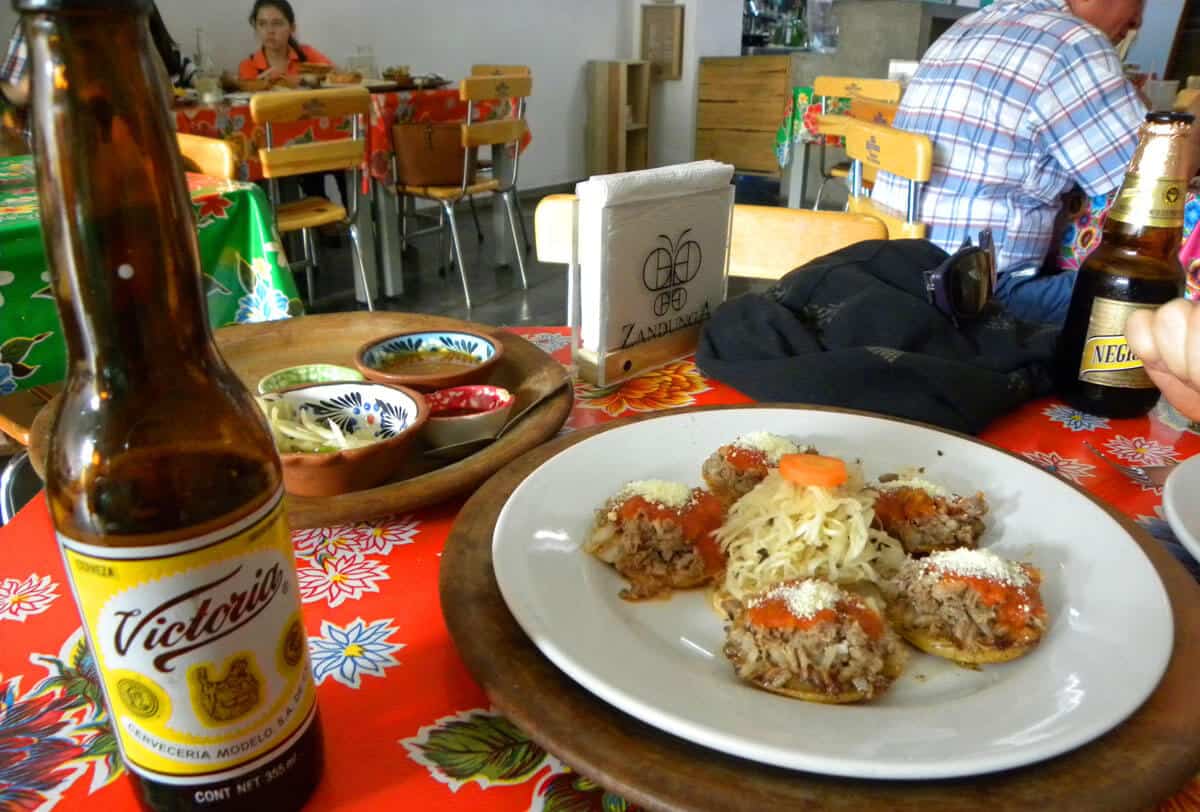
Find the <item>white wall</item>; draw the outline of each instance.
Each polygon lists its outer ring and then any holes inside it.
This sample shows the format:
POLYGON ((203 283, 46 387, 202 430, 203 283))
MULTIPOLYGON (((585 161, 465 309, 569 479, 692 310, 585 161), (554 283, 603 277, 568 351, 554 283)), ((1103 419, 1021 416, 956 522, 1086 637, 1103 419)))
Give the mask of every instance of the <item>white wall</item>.
MULTIPOLYGON (((740 54, 743 0, 680 0, 685 7, 683 66, 681 79, 652 82, 650 163, 655 166, 691 161, 694 157, 694 150, 699 58, 707 56, 735 56, 740 54)), ((641 7, 646 0, 628 0, 632 39, 631 48, 632 58, 639 58, 641 38, 641 7)))
POLYGON ((1160 79, 1164 76, 1171 53, 1185 0, 1149 0, 1145 5, 1141 29, 1127 56, 1127 62, 1140 65, 1140 69, 1147 73, 1155 73, 1160 79))
MULTIPOLYGON (((535 139, 521 166, 521 186, 528 189, 586 178, 585 130, 587 117, 586 68, 587 60, 629 58, 632 11, 624 0, 437 0, 344 0, 334 3, 323 0, 294 0, 301 41, 322 50, 336 63, 348 59, 359 45, 370 45, 381 68, 391 64, 408 64, 415 73, 436 72, 454 80, 467 74, 472 63, 529 64, 534 74, 534 95, 530 100, 528 118, 535 139)), ((195 48, 196 28, 203 27, 218 67, 236 70, 237 64, 257 47, 246 17, 252 0, 158 0, 158 6, 170 32, 189 54, 195 48)), ((0 0, 0 38, 6 37, 16 17, 8 0, 0 0)))
MULTIPOLYGON (((624 55, 627 8, 617 0, 506 0, 497 3, 480 0, 345 0, 333 4, 324 0, 294 0, 301 41, 315 46, 336 62, 345 61, 360 44, 372 46, 378 65, 408 64, 415 73, 436 72, 453 79, 466 75, 472 63, 529 64, 534 74, 534 94, 528 109, 534 142, 522 164, 522 187, 532 188, 579 179, 586 175, 584 131, 586 120, 586 62, 590 59, 613 59, 624 55)), ((159 0, 158 5, 172 35, 190 47, 197 27, 204 26, 219 65, 233 68, 257 46, 247 19, 251 2, 179 0, 159 0)))

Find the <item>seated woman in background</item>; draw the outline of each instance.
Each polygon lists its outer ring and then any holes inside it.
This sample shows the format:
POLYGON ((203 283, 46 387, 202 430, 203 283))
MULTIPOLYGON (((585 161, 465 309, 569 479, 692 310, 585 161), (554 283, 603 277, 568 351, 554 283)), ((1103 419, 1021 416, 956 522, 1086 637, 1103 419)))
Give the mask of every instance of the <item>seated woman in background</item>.
POLYGON ((239 78, 243 80, 263 79, 270 81, 277 80, 293 87, 297 87, 301 63, 332 64, 326 56, 312 46, 300 44, 295 37, 296 30, 295 13, 288 0, 256 0, 249 18, 261 45, 260 49, 239 64, 239 78))

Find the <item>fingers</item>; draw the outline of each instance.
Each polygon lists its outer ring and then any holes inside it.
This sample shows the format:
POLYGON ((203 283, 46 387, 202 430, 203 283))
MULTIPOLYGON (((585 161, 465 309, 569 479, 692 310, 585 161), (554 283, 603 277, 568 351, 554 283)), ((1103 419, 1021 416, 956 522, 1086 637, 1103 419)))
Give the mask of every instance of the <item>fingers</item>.
POLYGON ((1176 299, 1155 310, 1140 310, 1131 315, 1126 324, 1126 335, 1131 351, 1150 369, 1161 370, 1200 390, 1200 305, 1183 299, 1176 299))
POLYGON ((1126 337, 1131 351, 1148 366, 1157 366, 1160 360, 1160 354, 1154 338, 1153 330, 1155 311, 1148 309, 1137 309, 1128 319, 1125 326, 1126 337))

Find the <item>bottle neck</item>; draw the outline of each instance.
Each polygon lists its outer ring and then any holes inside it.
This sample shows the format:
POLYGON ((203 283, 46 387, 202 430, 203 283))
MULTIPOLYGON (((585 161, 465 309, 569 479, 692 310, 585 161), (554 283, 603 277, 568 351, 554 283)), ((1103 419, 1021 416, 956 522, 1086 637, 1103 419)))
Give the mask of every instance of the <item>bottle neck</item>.
POLYGON ((1187 188, 1185 153, 1189 124, 1147 123, 1142 127, 1138 146, 1126 177, 1110 209, 1104 230, 1104 242, 1114 247, 1126 247, 1144 255, 1167 261, 1177 253, 1181 239, 1187 188))
POLYGON ((145 13, 132 3, 118 9, 28 14, 26 20, 29 47, 36 150, 44 232, 50 255, 53 281, 71 361, 71 374, 136 385, 129 377, 161 374, 173 368, 176 376, 205 363, 212 354, 200 273, 194 215, 173 130, 168 119, 168 88, 151 43, 145 13))

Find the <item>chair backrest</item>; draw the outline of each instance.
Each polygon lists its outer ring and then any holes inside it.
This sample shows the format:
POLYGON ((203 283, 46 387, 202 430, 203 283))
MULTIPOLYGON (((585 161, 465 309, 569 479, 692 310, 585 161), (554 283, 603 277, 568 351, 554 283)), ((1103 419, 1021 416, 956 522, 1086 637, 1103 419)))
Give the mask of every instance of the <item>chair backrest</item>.
POLYGON ((183 133, 179 133, 177 137, 179 148, 187 171, 232 181, 236 176, 236 159, 231 145, 222 139, 183 133))
MULTIPOLYGON (((461 126, 462 145, 467 149, 468 155, 464 162, 463 190, 470 182, 468 175, 471 149, 481 146, 519 145, 529 131, 525 120, 526 100, 532 93, 532 79, 531 75, 502 74, 470 77, 461 80, 459 88, 460 99, 468 103, 466 119, 461 126), (474 119, 474 106, 478 101, 505 100, 516 100, 511 117, 477 123, 474 119)), ((520 150, 512 163, 512 172, 508 187, 516 186, 520 150)))
MULTIPOLYGON (((730 246, 730 275, 766 279, 776 279, 816 258, 854 243, 872 239, 888 239, 888 230, 880 220, 868 215, 763 206, 735 205, 730 246)), ((576 196, 570 193, 545 196, 537 205, 534 219, 537 257, 540 262, 565 264, 571 262, 576 214, 576 196)))
POLYGON ((1174 109, 1177 111, 1188 111, 1196 102, 1200 97, 1200 89, 1192 88, 1186 88, 1179 91, 1174 102, 1174 109))
POLYGON ((370 93, 365 87, 351 87, 346 89, 260 93, 251 97, 251 116, 254 123, 264 125, 267 145, 258 151, 264 177, 273 179, 311 173, 358 169, 365 160, 366 142, 361 136, 364 131, 364 119, 370 110, 370 93), (273 142, 272 124, 338 116, 351 116, 353 121, 351 139, 276 147, 273 142))
POLYGON ((859 121, 866 121, 891 127, 899 108, 899 103, 879 101, 856 96, 851 98, 850 106, 846 113, 849 117, 859 121))
POLYGON ((814 96, 824 98, 848 98, 857 97, 890 103, 899 103, 902 92, 902 86, 900 82, 892 80, 835 76, 818 76, 813 83, 814 96))
POLYGON ((472 76, 520 75, 525 76, 531 75, 531 71, 528 65, 505 65, 483 64, 471 65, 470 74, 472 76))
POLYGON ((846 151, 852 161, 850 185, 851 195, 848 205, 850 211, 874 216, 884 221, 892 238, 925 237, 926 227, 916 221, 921 185, 929 180, 932 169, 932 145, 927 136, 909 133, 883 125, 849 119, 846 125, 846 151), (876 204, 864 192, 862 182, 865 166, 886 171, 908 181, 908 192, 905 212, 901 215, 876 204))
POLYGON ((729 270, 731 276, 771 279, 777 279, 812 260, 849 245, 867 240, 888 238, 888 229, 881 220, 867 214, 809 210, 766 206, 734 205, 729 270))

